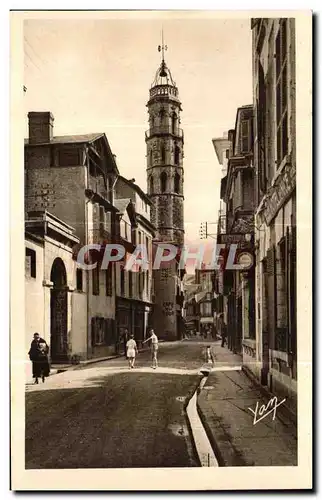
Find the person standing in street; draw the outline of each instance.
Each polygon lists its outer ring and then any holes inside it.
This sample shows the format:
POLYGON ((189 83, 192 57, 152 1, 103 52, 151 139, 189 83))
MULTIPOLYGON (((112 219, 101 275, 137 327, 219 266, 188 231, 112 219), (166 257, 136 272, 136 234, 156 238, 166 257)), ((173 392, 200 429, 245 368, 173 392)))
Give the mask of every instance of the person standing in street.
POLYGON ((151 328, 150 334, 151 334, 149 338, 142 342, 144 343, 150 341, 151 341, 151 348, 152 364, 152 368, 155 369, 158 367, 158 361, 157 357, 158 353, 158 338, 154 332, 153 328, 152 330, 151 328))
POLYGON ((132 334, 131 333, 130 338, 127 342, 126 347, 126 351, 127 357, 129 364, 129 369, 133 369, 134 367, 136 354, 138 353, 137 345, 135 340, 134 339, 134 335, 132 334))
POLYGON ((35 379, 34 384, 39 384, 38 379, 41 378, 43 383, 45 382, 45 378, 49 376, 50 372, 49 362, 48 358, 49 348, 45 340, 36 332, 33 339, 31 343, 30 349, 28 353, 29 357, 32 362, 32 370, 33 378, 35 379))

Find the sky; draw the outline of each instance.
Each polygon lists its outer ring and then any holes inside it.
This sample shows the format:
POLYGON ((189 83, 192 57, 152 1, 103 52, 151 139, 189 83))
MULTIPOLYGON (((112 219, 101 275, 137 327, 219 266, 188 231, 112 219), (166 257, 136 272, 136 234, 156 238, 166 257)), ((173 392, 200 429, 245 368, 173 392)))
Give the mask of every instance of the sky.
POLYGON ((161 31, 163 26, 165 44, 168 48, 164 57, 178 88, 182 104, 181 123, 185 136, 184 153, 185 243, 198 243, 200 222, 215 222, 218 217, 221 172, 211 138, 220 137, 234 126, 237 107, 252 103, 251 33, 250 19, 216 19, 189 13, 183 17, 181 13, 154 13, 149 17, 128 12, 122 15, 123 19, 86 19, 86 11, 83 19, 37 19, 24 21, 24 84, 27 88, 25 95, 25 132, 27 137, 27 115, 29 111, 51 111, 54 116, 54 135, 104 132, 117 159, 120 172, 123 176, 136 179, 136 183, 146 192, 146 155, 145 132, 148 128, 147 102, 151 85, 160 62, 160 54, 157 49, 161 41, 161 31))

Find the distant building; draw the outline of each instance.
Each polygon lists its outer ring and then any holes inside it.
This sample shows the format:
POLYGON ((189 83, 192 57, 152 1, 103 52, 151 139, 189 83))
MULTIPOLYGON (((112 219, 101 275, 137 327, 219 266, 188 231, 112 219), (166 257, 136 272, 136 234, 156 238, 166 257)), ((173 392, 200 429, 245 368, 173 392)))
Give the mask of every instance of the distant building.
POLYGON ((199 307, 199 320, 198 331, 202 334, 208 332, 212 334, 214 329, 214 279, 215 275, 213 270, 206 270, 203 264, 201 269, 195 269, 195 283, 201 286, 197 294, 196 292, 195 299, 199 307))

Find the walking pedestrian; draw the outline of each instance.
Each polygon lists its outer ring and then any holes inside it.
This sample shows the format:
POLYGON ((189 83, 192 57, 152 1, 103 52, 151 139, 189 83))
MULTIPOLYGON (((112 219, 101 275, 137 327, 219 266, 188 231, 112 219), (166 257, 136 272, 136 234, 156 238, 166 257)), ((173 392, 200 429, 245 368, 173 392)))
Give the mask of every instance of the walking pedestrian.
POLYGON ((214 364, 214 355, 213 353, 210 345, 208 345, 206 349, 206 363, 210 363, 214 364))
POLYGON ((31 343, 30 349, 28 353, 29 357, 32 362, 32 370, 33 378, 35 379, 34 384, 39 384, 38 379, 41 378, 43 383, 45 382, 45 378, 49 376, 50 371, 49 362, 48 358, 49 348, 45 340, 36 332, 31 343))
POLYGON ((154 332, 153 328, 152 330, 151 328, 150 334, 151 334, 149 338, 142 342, 144 343, 150 341, 151 341, 151 350, 152 364, 152 368, 155 369, 158 367, 158 361, 157 357, 158 353, 158 338, 154 332))
POLYGON ((222 312, 220 317, 221 333, 221 347, 224 347, 227 339, 227 327, 225 322, 223 313, 222 312))
POLYGON ((134 335, 132 334, 131 333, 130 338, 127 342, 126 346, 127 352, 127 357, 129 364, 129 369, 133 369, 134 367, 136 354, 138 353, 137 345, 135 340, 134 339, 134 335))

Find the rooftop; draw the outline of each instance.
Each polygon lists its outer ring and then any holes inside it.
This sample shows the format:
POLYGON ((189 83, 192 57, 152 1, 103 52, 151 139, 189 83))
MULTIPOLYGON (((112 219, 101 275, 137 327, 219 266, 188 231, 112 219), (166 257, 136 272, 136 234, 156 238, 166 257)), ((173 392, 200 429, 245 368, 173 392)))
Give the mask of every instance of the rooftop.
MULTIPOLYGON (((92 133, 88 134, 69 135, 59 136, 54 136, 51 140, 50 142, 44 143, 42 144, 56 144, 79 143, 88 143, 93 142, 104 135, 104 133, 92 133)), ((25 138, 24 141, 25 145, 29 145, 29 138, 25 138)), ((33 144, 31 145, 35 145, 39 146, 39 144, 33 144)))

